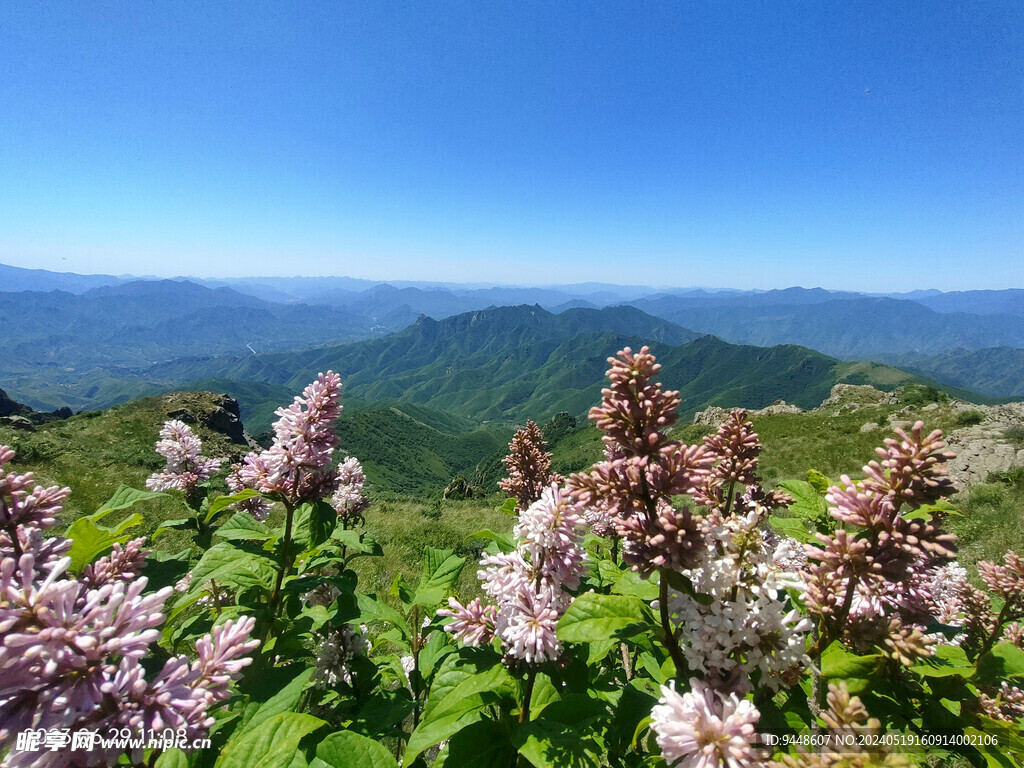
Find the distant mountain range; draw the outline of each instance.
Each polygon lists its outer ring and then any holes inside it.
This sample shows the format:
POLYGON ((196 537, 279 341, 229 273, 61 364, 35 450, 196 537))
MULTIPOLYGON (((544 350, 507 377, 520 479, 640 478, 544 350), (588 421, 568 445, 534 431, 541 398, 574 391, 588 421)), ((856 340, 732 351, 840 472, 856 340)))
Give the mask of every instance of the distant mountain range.
MULTIPOLYGON (((57 273, 0 266, 0 384, 37 409, 102 407, 202 379, 219 379, 243 387, 294 387, 307 373, 342 366, 351 390, 369 399, 395 398, 489 419, 515 418, 535 407, 547 415, 554 408, 580 412, 595 390, 593 375, 616 344, 652 342, 682 348, 706 333, 737 344, 765 347, 800 345, 799 353, 763 349, 755 355, 802 356, 813 350, 829 363, 813 363, 839 381, 838 361, 876 360, 910 369, 912 374, 992 397, 1020 397, 1024 391, 1024 290, 953 292, 922 291, 884 296, 801 288, 767 291, 715 291, 590 283, 542 288, 397 282, 391 284, 350 278, 243 278, 227 280, 140 280, 125 276, 57 273)), ((713 375, 715 385, 756 400, 753 377, 735 383, 723 368, 713 375)), ((703 340, 709 371, 723 355, 742 365, 734 350, 703 340)), ((703 385, 694 390, 694 402, 718 395, 703 385)), ((783 390, 765 382, 764 392, 783 390)))

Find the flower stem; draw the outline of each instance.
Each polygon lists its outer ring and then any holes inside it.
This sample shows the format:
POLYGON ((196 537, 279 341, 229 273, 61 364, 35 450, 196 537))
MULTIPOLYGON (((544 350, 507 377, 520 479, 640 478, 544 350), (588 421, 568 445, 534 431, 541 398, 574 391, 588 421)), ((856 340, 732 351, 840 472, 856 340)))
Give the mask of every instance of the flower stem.
POLYGON ((531 700, 533 692, 537 672, 535 667, 531 666, 527 679, 523 705, 520 710, 519 719, 520 723, 529 722, 531 700))
POLYGON ((685 669, 685 662, 671 626, 668 604, 668 578, 666 570, 662 570, 659 587, 659 609, 662 628, 665 635, 665 646, 675 666, 677 677, 685 669))

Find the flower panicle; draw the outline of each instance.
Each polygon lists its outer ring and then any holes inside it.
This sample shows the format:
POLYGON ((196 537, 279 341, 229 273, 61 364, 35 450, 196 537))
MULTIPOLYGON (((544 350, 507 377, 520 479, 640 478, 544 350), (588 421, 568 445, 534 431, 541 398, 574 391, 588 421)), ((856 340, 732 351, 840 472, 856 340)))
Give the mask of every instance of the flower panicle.
POLYGON ((147 488, 153 491, 179 490, 187 495, 193 493, 201 483, 205 482, 220 469, 223 459, 202 456, 202 443, 189 426, 180 420, 170 420, 164 423, 155 449, 166 461, 164 469, 150 476, 146 481, 147 488))
POLYGON ((509 475, 498 482, 499 488, 510 497, 517 499, 516 509, 522 511, 538 500, 545 489, 553 482, 560 484, 562 479, 551 472, 551 456, 547 449, 547 445, 540 428, 534 421, 528 420, 525 427, 515 432, 509 446, 509 453, 502 461, 509 475))

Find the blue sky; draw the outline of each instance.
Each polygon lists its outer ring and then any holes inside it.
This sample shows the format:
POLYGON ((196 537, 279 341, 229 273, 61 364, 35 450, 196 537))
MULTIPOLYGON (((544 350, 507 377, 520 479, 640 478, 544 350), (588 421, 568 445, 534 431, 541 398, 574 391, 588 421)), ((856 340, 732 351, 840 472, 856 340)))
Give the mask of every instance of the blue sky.
POLYGON ((765 288, 797 285, 876 290, 1020 287, 1024 252, 1024 3, 1008 2, 671 2, 171 3, 33 3, 14 0, 0 4, 0 263, 64 271, 210 276, 330 274, 360 277, 543 284, 592 280, 634 284, 765 288))

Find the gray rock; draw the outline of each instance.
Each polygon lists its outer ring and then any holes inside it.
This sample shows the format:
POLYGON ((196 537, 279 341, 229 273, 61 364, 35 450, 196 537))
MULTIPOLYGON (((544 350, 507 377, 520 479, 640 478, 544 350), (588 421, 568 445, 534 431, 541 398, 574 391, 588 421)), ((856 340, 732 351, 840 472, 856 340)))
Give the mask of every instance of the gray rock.
POLYGON ((26 417, 19 415, 8 416, 0 417, 0 424, 6 425, 16 429, 30 432, 34 432, 36 428, 34 424, 26 417))
POLYGON ((861 426, 860 432, 864 433, 874 431, 880 429, 880 424, 876 422, 868 422, 861 426))

